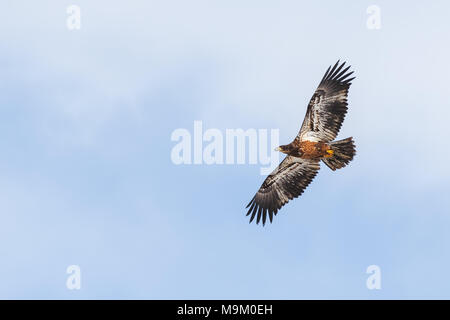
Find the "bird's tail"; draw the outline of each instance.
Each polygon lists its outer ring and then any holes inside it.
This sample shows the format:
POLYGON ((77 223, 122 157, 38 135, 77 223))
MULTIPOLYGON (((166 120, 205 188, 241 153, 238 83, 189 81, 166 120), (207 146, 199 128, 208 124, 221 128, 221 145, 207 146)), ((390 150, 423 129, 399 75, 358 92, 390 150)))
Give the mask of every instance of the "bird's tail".
POLYGON ((330 145, 331 152, 329 152, 329 156, 322 159, 322 160, 330 169, 334 171, 341 168, 345 167, 353 158, 356 153, 355 146, 354 142, 352 137, 350 137, 345 139, 337 141, 331 142, 330 145))

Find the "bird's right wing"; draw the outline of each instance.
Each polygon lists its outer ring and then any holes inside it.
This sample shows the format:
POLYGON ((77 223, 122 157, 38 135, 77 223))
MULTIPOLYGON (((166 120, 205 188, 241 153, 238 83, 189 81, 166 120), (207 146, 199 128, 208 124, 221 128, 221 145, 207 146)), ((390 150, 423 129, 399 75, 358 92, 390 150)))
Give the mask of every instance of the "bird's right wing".
POLYGON ((319 161, 315 160, 303 159, 290 156, 287 156, 279 165, 265 180, 256 194, 247 206, 248 210, 247 216, 251 214, 250 223, 257 216, 257 224, 262 218, 263 226, 265 223, 268 214, 271 223, 274 215, 276 215, 279 209, 290 200, 301 195, 306 188, 314 178, 320 168, 319 161))

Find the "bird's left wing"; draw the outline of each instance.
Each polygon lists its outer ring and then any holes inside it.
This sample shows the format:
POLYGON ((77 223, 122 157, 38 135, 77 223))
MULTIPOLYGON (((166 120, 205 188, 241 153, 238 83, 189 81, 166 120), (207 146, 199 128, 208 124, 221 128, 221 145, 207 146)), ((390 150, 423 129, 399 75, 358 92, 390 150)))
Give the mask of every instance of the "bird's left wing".
POLYGON ((247 206, 248 210, 247 216, 251 214, 250 223, 257 216, 256 224, 262 219, 263 225, 265 224, 267 216, 268 215, 271 223, 274 215, 276 215, 279 209, 290 200, 300 196, 313 179, 320 168, 319 162, 316 160, 303 159, 290 156, 287 156, 279 165, 265 180, 256 194, 247 206))
POLYGON ((329 142, 335 139, 341 127, 343 121, 347 112, 347 97, 349 88, 353 79, 348 77, 354 72, 347 72, 351 66, 344 68, 345 62, 339 65, 339 60, 331 69, 331 65, 327 70, 314 94, 309 102, 305 118, 299 133, 296 139, 303 140, 304 139, 329 142))

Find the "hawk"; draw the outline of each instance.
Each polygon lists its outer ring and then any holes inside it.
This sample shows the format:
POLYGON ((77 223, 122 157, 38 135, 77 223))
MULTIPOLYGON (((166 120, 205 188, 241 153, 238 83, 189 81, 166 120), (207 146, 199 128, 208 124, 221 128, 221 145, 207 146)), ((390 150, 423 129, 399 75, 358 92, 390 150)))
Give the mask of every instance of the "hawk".
POLYGON ((271 223, 273 217, 288 201, 301 195, 317 174, 320 167, 320 161, 325 163, 332 171, 345 167, 353 158, 355 154, 355 145, 352 137, 341 140, 334 141, 341 127, 347 111, 347 97, 349 88, 354 77, 350 78, 354 71, 348 72, 350 66, 344 68, 345 62, 340 64, 339 59, 334 66, 328 68, 309 102, 303 123, 298 134, 290 144, 282 145, 275 149, 288 155, 279 165, 265 180, 255 195, 247 206, 248 210, 247 214, 250 218, 250 224, 256 216, 257 225, 261 219, 264 226, 268 216, 271 223))

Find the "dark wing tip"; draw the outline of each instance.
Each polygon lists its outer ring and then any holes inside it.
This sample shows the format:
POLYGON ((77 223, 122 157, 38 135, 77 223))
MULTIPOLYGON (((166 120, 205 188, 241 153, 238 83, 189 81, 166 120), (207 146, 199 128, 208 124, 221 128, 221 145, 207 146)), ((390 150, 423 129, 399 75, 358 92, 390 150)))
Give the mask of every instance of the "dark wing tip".
POLYGON ((259 223, 261 219, 262 215, 264 209, 260 206, 258 211, 256 224, 260 224, 259 223))
POLYGON ((353 80, 357 77, 353 77, 348 79, 344 81, 342 82, 349 85, 350 85, 352 80, 353 80))
POLYGON ((345 61, 341 63, 340 64, 340 59, 333 65, 333 67, 329 66, 329 67, 325 73, 320 83, 321 84, 332 82, 338 83, 346 85, 349 85, 351 80, 355 79, 354 78, 348 79, 347 78, 355 72, 353 71, 348 72, 351 67, 350 65, 343 69, 347 62, 345 61))
POLYGON ((245 208, 248 208, 254 201, 255 197, 254 196, 245 208))
POLYGON ((256 204, 254 202, 248 211, 246 215, 247 216, 251 213, 254 208, 256 204))
POLYGON ((256 217, 256 224, 259 224, 260 221, 262 221, 262 226, 265 226, 268 216, 270 223, 272 223, 274 214, 274 212, 276 216, 276 211, 269 208, 264 207, 260 204, 258 204, 256 200, 252 198, 252 200, 247 207, 247 209, 250 205, 250 207, 247 212, 246 216, 247 216, 251 215, 249 222, 251 224, 256 217))
POLYGON ((271 210, 269 210, 269 217, 270 223, 272 223, 273 217, 273 211, 271 210))
MULTIPOLYGON (((252 206, 253 209, 252 210, 251 209, 252 213, 249 223, 251 223, 254 219, 256 214, 257 208, 258 210, 258 205, 253 206, 255 207, 252 206)), ((250 209, 249 212, 247 215, 250 213, 250 209)))

